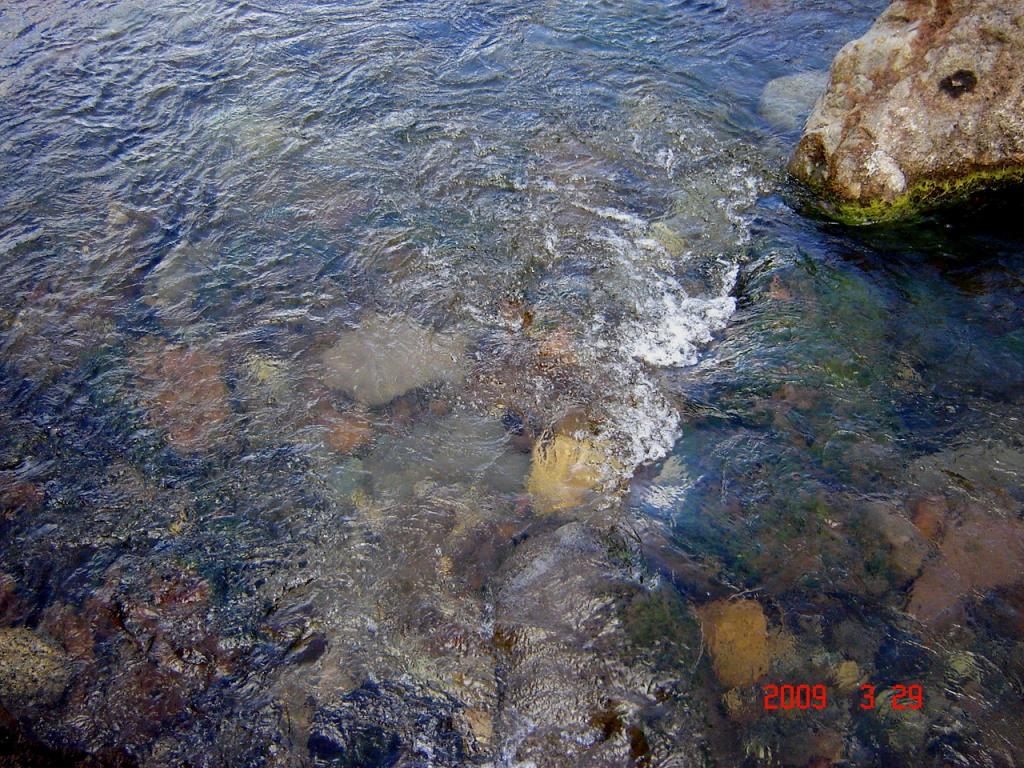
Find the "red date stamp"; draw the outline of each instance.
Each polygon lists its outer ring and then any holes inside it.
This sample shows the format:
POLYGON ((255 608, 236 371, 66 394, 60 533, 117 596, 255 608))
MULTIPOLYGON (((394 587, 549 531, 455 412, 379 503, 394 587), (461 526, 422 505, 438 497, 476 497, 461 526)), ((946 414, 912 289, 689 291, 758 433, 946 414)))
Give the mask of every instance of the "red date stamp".
MULTIPOLYGON (((765 710, 822 710, 828 706, 828 687, 822 684, 777 685, 771 684, 764 687, 763 705, 765 710)), ((918 684, 898 684, 891 687, 891 696, 884 696, 885 690, 880 695, 875 685, 865 684, 859 687, 858 707, 862 710, 872 710, 879 706, 879 700, 886 701, 891 708, 898 711, 923 709, 924 704, 924 688, 918 684)))

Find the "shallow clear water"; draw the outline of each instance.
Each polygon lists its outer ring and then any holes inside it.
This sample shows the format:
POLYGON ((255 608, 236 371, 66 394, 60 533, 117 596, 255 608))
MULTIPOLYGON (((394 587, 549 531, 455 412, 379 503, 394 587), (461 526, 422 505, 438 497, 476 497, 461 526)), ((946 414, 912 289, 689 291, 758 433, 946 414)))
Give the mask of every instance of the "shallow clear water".
POLYGON ((1022 243, 1017 200, 892 230, 847 230, 805 216, 782 171, 800 116, 760 98, 771 79, 826 68, 838 47, 864 30, 884 2, 423 3, 168 4, 19 2, 0 11, 0 435, 0 699, 5 709, 0 750, 35 759, 150 765, 650 765, 1017 765, 1024 755, 1024 521, 1022 243), (825 709, 765 710, 764 685, 827 685, 825 709), (923 709, 893 708, 895 685, 921 685, 923 709), (861 685, 876 687, 879 705, 861 710, 861 685))

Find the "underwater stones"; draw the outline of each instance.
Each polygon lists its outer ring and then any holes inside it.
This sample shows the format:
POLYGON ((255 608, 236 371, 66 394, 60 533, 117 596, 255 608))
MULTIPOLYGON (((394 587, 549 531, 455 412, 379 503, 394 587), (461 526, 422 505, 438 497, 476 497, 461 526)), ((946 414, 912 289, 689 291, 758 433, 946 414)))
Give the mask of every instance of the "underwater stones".
POLYGON ((834 59, 829 86, 809 119, 788 169, 823 197, 828 214, 846 223, 867 223, 907 217, 919 211, 955 201, 977 191, 1024 180, 1024 5, 1004 0, 951 0, 945 2, 895 1, 864 36, 846 45, 834 59))
POLYGON ((132 360, 133 366, 145 385, 145 397, 149 410, 149 418, 155 427, 165 430, 168 442, 175 448, 187 452, 199 451, 210 444, 218 426, 228 419, 231 413, 228 402, 228 391, 223 379, 220 360, 201 349, 169 345, 161 341, 149 340, 132 360))
POLYGON ((886 504, 877 503, 869 506, 865 513, 866 518, 875 533, 879 535, 887 550, 887 559, 890 567, 896 574, 905 580, 914 576, 918 573, 929 550, 928 544, 915 525, 886 504))
POLYGON ((152 576, 145 599, 126 599, 122 605, 125 626, 147 652, 149 659, 162 669, 193 680, 198 683, 207 679, 211 675, 218 660, 219 650, 208 623, 211 593, 210 584, 189 570, 178 570, 175 565, 166 571, 152 576))
POLYGON ((835 667, 832 674, 833 680, 840 691, 845 692, 849 692, 855 690, 863 677, 864 676, 860 667, 856 661, 852 660, 844 660, 835 667))
POLYGON ((674 258, 679 258, 687 251, 690 241, 666 222, 659 221, 652 224, 650 228, 650 234, 665 250, 668 254, 674 258))
POLYGON ((659 666, 670 669, 676 668, 685 663, 691 666, 696 658, 700 642, 699 630, 685 602, 672 585, 664 583, 660 588, 635 594, 623 612, 623 625, 632 646, 640 653, 645 654, 659 666))
POLYGON ((972 498, 982 498, 993 508, 1011 512, 1016 510, 1012 490, 1020 484, 1015 480, 1024 473, 1024 451, 1014 445, 992 440, 980 440, 964 446, 945 450, 922 458, 914 469, 915 482, 920 488, 931 492, 941 509, 942 503, 952 504, 956 497, 966 492, 972 498), (947 501, 938 501, 940 497, 947 501))
POLYGON ((289 388, 289 383, 286 365, 283 360, 259 354, 251 354, 245 360, 242 367, 246 375, 254 384, 265 388, 272 396, 281 396, 287 393, 289 388))
POLYGON ((133 749, 151 742, 189 711, 218 676, 228 677, 237 670, 233 665, 245 641, 240 638, 223 647, 213 625, 208 582, 169 561, 149 574, 110 568, 104 585, 77 610, 68 606, 47 612, 46 623, 80 663, 67 698, 66 722, 75 722, 81 741, 112 738, 117 745, 133 749))
POLYGON ((99 280, 90 272, 68 270, 39 282, 32 291, 0 311, 0 351, 7 365, 12 365, 23 374, 44 381, 51 381, 77 366, 103 346, 112 342, 118 337, 114 316, 124 298, 118 285, 99 280))
POLYGON ((19 619, 25 610, 19 597, 17 589, 17 583, 14 577, 4 571, 0 571, 0 623, 9 623, 19 619))
POLYGON ((539 357, 551 359, 561 364, 567 365, 576 364, 577 358, 576 345, 570 333, 564 328, 558 328, 540 336, 538 347, 539 357))
POLYGON ((773 275, 767 291, 768 298, 773 301, 784 302, 789 302, 794 300, 794 293, 785 280, 778 275, 773 275))
POLYGON ((714 671, 722 685, 730 688, 752 684, 768 671, 772 656, 771 643, 766 616, 759 602, 752 600, 719 600, 702 607, 698 612, 714 671))
POLYGON ((964 599, 972 593, 1012 585, 1024 580, 1024 525, 1014 520, 988 519, 980 515, 974 515, 960 525, 947 530, 940 546, 940 556, 930 561, 913 586, 907 610, 925 624, 940 628, 961 615, 964 599))
POLYGON ((9 517, 22 511, 32 513, 38 511, 43 505, 45 498, 44 491, 37 485, 26 480, 18 479, 14 473, 6 472, 0 472, 0 516, 9 517))
POLYGON ((495 583, 494 648, 504 688, 498 715, 496 749, 513 763, 532 763, 539 768, 561 768, 568 765, 608 766, 643 764, 640 759, 657 755, 663 765, 688 765, 684 755, 691 754, 689 705, 681 700, 668 711, 658 706, 671 695, 665 675, 656 673, 637 655, 624 624, 624 608, 638 592, 637 586, 620 577, 598 530, 575 521, 525 540, 504 563, 495 583), (647 730, 644 714, 657 709, 661 718, 657 728, 647 730))
POLYGON ((256 384, 272 384, 282 376, 284 365, 282 361, 261 355, 253 354, 248 357, 245 362, 244 367, 247 373, 253 380, 256 384))
POLYGON ((562 434, 554 434, 543 437, 534 444, 531 467, 527 482, 527 490, 536 509, 543 514, 553 514, 584 505, 604 489, 610 475, 610 469, 617 466, 608 446, 597 438, 562 434))
POLYGON ((475 738, 483 746, 489 746, 494 736, 494 728, 492 715, 487 710, 476 708, 467 708, 464 713, 467 722, 475 738))
POLYGON ((324 441, 327 446, 338 453, 351 454, 371 442, 374 435, 373 425, 368 419, 357 413, 349 412, 341 413, 329 407, 322 415, 322 424, 324 428, 324 441))
POLYGON ((814 388, 803 386, 790 382, 785 382, 774 394, 773 398, 788 406, 800 411, 809 411, 815 408, 823 397, 823 391, 814 388))
POLYGON ((978 605, 975 612, 975 617, 983 622, 995 632, 1005 637, 1024 639, 1024 582, 1007 587, 1003 587, 992 590, 978 605))
POLYGON ((643 556, 647 566, 661 575, 683 593, 704 599, 723 597, 727 591, 725 586, 715 580, 712 568, 685 553, 672 540, 672 536, 663 524, 646 515, 638 517, 630 523, 630 532, 638 537, 643 556))
POLYGON ((210 268, 209 258, 205 251, 189 243, 180 243, 169 251, 147 276, 146 291, 143 300, 152 307, 158 309, 165 318, 175 317, 181 319, 190 315, 191 302, 204 275, 210 268))
POLYGON ((780 750, 783 765, 805 768, 829 768, 842 760, 845 745, 842 734, 829 728, 819 727, 817 728, 802 728, 785 739, 780 750))
POLYGON ((31 630, 22 627, 0 629, 0 701, 6 706, 20 708, 27 706, 52 704, 60 699, 70 679, 71 672, 69 659, 63 651, 31 630))
POLYGON ((394 496, 412 495, 423 483, 474 485, 505 494, 519 493, 528 467, 529 458, 511 447, 508 432, 498 419, 481 416, 469 411, 458 411, 444 417, 428 416, 419 419, 408 433, 383 435, 375 443, 365 462, 365 468, 372 475, 374 487, 394 496))
POLYGON ((369 406, 381 406, 407 392, 430 384, 461 381, 466 340, 461 335, 440 333, 405 318, 372 314, 363 319, 358 328, 345 333, 321 356, 326 384, 369 406))
POLYGON ((948 506, 945 497, 934 495, 915 499, 909 504, 912 514, 912 522, 926 539, 934 542, 939 540, 944 532, 948 510, 948 506))
POLYGON ((829 72, 816 70, 784 76, 769 81, 763 89, 759 104, 759 113, 770 123, 779 128, 786 130, 800 129, 829 82, 829 72))
POLYGON ((459 712, 457 705, 451 700, 430 695, 406 684, 389 681, 375 682, 367 681, 334 704, 323 707, 314 714, 307 746, 315 764, 343 768, 364 768, 368 766, 403 766, 426 765, 457 768, 474 763, 467 751, 464 735, 456 728, 459 712))

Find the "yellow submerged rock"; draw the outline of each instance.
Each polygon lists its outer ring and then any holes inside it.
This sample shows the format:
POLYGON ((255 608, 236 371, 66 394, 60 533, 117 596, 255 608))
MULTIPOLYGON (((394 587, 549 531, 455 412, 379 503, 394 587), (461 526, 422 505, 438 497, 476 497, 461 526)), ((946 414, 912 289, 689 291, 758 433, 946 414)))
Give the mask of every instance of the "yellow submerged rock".
POLYGON ((527 490, 536 509, 543 514, 551 514, 583 505, 601 491, 615 464, 606 447, 598 439, 559 434, 538 441, 533 448, 531 468, 527 484, 527 490))
POLYGON ((863 677, 862 671, 856 661, 850 660, 845 660, 838 665, 833 672, 833 679, 840 691, 847 692, 855 690, 863 677))
POLYGON ((21 627, 0 629, 0 697, 7 706, 15 707, 52 704, 60 699, 70 679, 71 671, 67 655, 60 648, 28 629, 21 627))
POLYGON ((768 671, 772 653, 772 643, 768 630, 767 620, 759 602, 752 600, 722 600, 711 603, 699 610, 700 617, 705 639, 715 673, 723 685, 730 688, 751 684, 768 671))

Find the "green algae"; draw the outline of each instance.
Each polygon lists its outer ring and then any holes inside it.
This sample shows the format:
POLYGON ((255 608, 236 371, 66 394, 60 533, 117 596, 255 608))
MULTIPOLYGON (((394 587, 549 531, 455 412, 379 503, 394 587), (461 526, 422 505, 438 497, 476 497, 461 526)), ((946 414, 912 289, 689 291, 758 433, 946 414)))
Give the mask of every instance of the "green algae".
POLYGON ((1024 183, 1024 166, 1011 166, 1003 168, 984 168, 957 175, 921 179, 913 183, 905 193, 890 201, 878 199, 867 201, 843 199, 829 192, 821 186, 812 186, 812 190, 821 196, 816 207, 823 213, 837 222, 851 226, 913 222, 929 211, 961 204, 980 193, 995 191, 1017 184, 1024 183))
POLYGON ((662 668, 676 668, 682 666, 692 666, 696 649, 700 644, 700 630, 682 597, 671 587, 662 585, 652 591, 644 591, 635 595, 624 610, 623 622, 628 638, 635 649, 647 654, 662 668))

